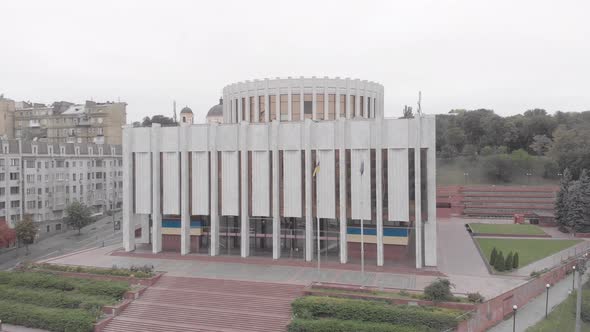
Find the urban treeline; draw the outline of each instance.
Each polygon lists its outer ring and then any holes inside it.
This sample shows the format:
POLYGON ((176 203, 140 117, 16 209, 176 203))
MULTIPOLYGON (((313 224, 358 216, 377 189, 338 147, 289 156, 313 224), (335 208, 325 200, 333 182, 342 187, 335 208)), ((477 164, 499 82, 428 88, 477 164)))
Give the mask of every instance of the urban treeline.
POLYGON ((533 109, 517 115, 502 117, 487 109, 476 110, 452 110, 447 114, 436 115, 436 132, 437 156, 442 163, 460 159, 482 168, 489 180, 500 182, 510 182, 515 175, 532 175, 558 179, 561 177, 565 168, 569 168, 572 178, 576 179, 580 176, 582 169, 590 169, 590 111, 575 113, 556 112, 553 116, 542 109, 533 109))

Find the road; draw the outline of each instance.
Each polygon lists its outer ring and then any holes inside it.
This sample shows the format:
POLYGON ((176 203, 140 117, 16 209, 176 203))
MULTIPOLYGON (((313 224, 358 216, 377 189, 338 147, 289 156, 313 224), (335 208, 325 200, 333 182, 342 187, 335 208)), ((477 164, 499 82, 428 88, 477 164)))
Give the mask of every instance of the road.
MULTIPOLYGON (((111 216, 107 216, 83 228, 80 236, 76 230, 72 230, 49 237, 29 246, 30 254, 26 256, 24 247, 6 252, 0 254, 0 270, 7 270, 12 268, 21 262, 49 258, 66 254, 72 252, 93 247, 97 247, 110 245, 122 242, 121 231, 114 231, 113 224, 111 216)), ((120 220, 120 213, 118 213, 115 219, 120 220)))

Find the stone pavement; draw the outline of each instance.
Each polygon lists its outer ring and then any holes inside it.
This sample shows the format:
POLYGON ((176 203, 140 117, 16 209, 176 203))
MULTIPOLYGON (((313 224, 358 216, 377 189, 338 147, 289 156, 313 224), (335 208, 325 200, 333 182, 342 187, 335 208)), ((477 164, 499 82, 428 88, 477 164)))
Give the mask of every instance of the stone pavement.
POLYGON ((16 326, 7 324, 2 324, 2 329, 0 329, 0 332, 50 332, 46 330, 38 329, 28 328, 20 326, 16 326))
MULTIPOLYGON (((525 331, 529 327, 544 319, 546 302, 546 293, 543 293, 518 310, 516 317, 516 331, 519 332, 525 331)), ((551 312, 554 308, 565 300, 569 296, 568 291, 571 290, 572 284, 572 276, 570 275, 551 287, 549 291, 549 312, 551 312)), ((513 328, 513 318, 511 317, 487 331, 491 332, 512 332, 513 328)), ((583 275, 583 282, 588 281, 588 274, 583 275)), ((576 289, 578 288, 576 275, 576 289)), ((564 332, 570 332, 568 331, 561 331, 564 332)))

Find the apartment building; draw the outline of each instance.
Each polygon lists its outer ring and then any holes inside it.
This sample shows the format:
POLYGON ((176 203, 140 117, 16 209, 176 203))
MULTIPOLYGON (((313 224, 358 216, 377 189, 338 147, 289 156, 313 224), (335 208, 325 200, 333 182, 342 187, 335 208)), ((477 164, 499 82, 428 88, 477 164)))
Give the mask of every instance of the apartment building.
POLYGON ((87 101, 83 104, 75 104, 64 101, 55 102, 49 105, 25 102, 18 102, 5 98, 0 98, 0 134, 9 139, 13 138, 27 140, 35 139, 51 143, 79 143, 102 144, 121 144, 121 128, 126 122, 126 103, 120 102, 108 102, 102 103, 87 101))
POLYGON ((105 145, 68 143, 56 144, 34 141, 0 140, 0 217, 4 217, 11 227, 26 214, 30 214, 35 222, 39 223, 40 235, 64 230, 66 226, 62 222, 65 208, 74 201, 78 201, 91 207, 96 212, 121 208, 122 196, 122 172, 121 145, 105 145))
POLYGON ((137 245, 150 248, 152 252, 173 251, 182 254, 261 256, 276 259, 326 260, 344 263, 357 261, 363 254, 368 263, 378 266, 402 265, 415 267, 436 266, 435 117, 420 114, 410 119, 384 119, 384 87, 378 83, 358 80, 313 77, 247 81, 226 86, 223 91, 223 101, 213 109, 214 116, 221 112, 222 123, 195 124, 183 123, 175 127, 163 127, 154 123, 151 128, 123 128, 123 148, 124 176, 123 243, 126 251, 133 251, 137 245), (142 238, 135 239, 135 228, 141 228, 142 238))

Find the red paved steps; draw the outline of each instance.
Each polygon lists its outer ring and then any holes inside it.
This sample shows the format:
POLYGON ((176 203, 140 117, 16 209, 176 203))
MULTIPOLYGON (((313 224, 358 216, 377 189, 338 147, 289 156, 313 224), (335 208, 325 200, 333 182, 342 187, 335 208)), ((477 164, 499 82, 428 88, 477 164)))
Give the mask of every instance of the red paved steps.
POLYGON ((147 331, 209 332, 214 331, 235 332, 239 331, 250 332, 273 332, 284 331, 291 318, 290 302, 302 294, 303 286, 239 281, 164 276, 155 285, 147 289, 140 299, 133 301, 121 315, 114 318, 105 328, 104 332, 147 331))

